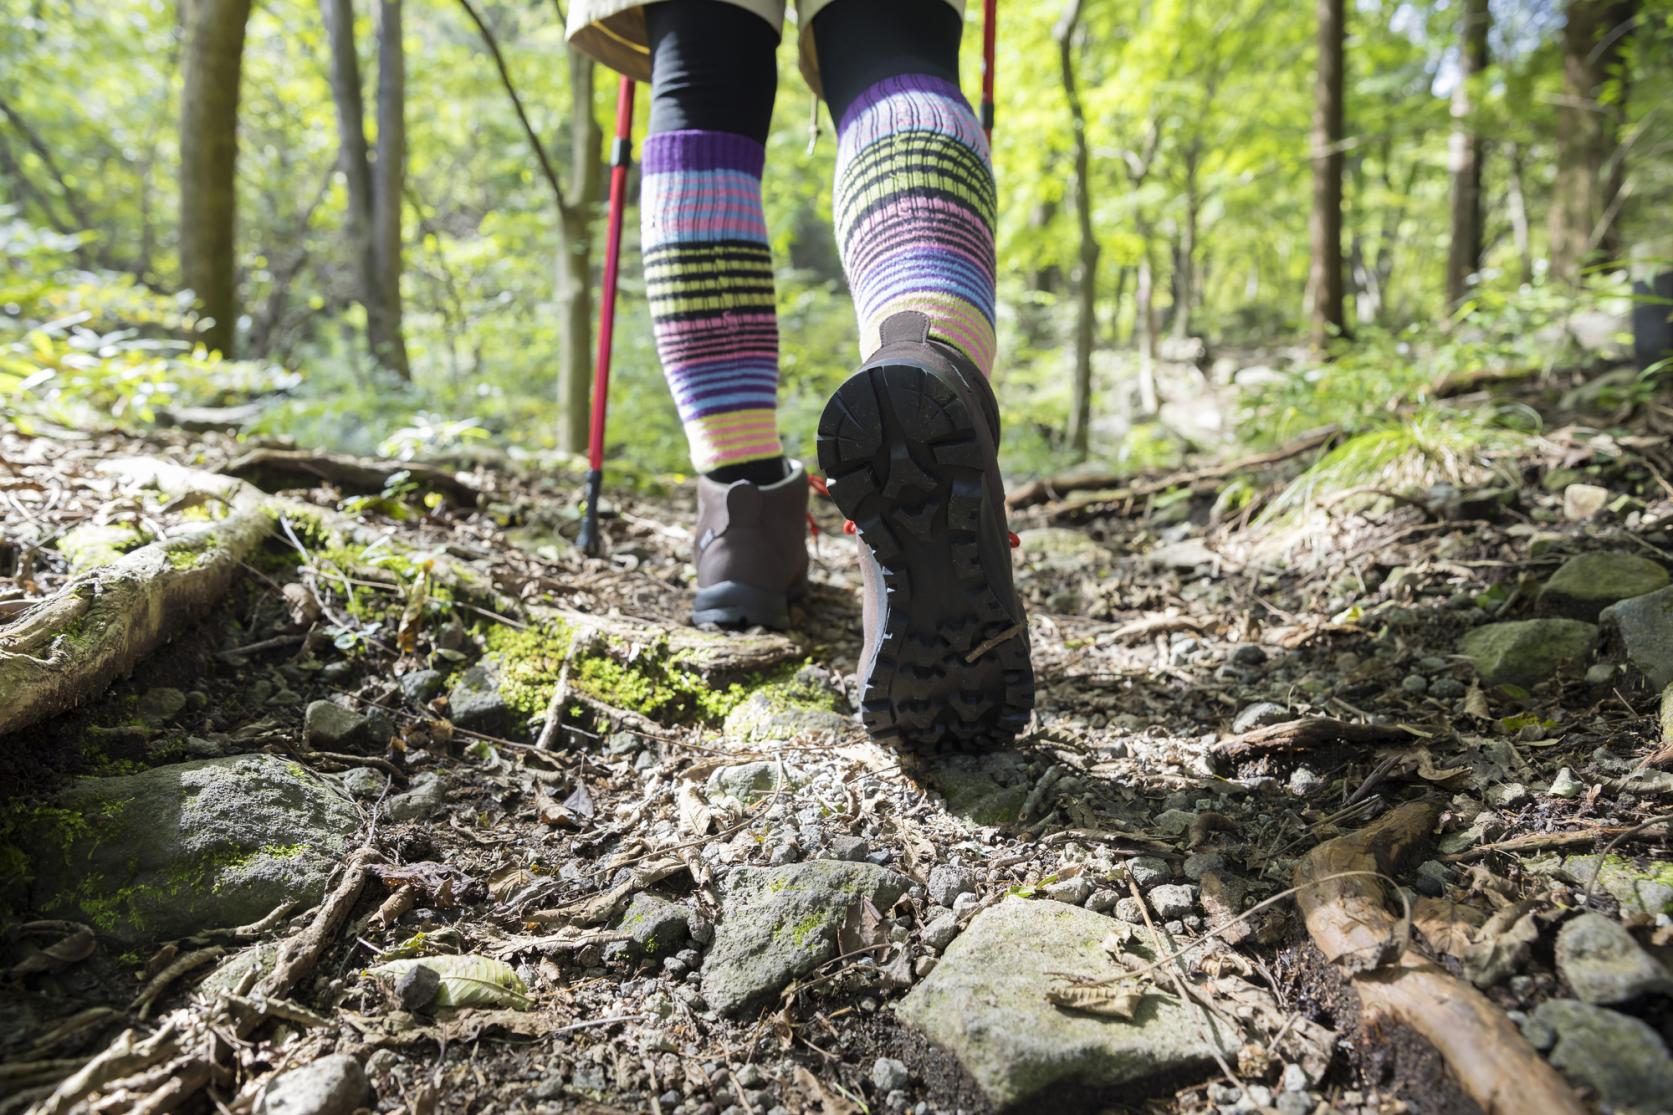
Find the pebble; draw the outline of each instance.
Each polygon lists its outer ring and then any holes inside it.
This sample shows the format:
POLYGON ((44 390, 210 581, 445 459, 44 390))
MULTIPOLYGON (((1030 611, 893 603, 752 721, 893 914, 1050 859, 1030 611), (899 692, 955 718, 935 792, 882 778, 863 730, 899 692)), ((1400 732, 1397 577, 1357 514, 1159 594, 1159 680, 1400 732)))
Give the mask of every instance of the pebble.
POLYGON ((1143 925, 1145 920, 1141 904, 1135 899, 1129 896, 1120 898, 1115 905, 1115 913, 1118 920, 1137 925, 1143 925))
POLYGON ((871 852, 868 843, 863 837, 849 835, 838 835, 831 839, 828 846, 829 854, 828 858, 854 862, 865 860, 871 852))
POLYGON ((1565 766, 1560 768, 1547 792, 1549 796, 1567 799, 1572 799, 1584 791, 1584 785, 1573 773, 1569 767, 1565 766))
POLYGON ((1438 861, 1431 860, 1423 862, 1418 868, 1414 880, 1413 887, 1418 893, 1428 897, 1440 897, 1444 894, 1449 875, 1446 866, 1438 861))
POLYGON ((1430 695, 1441 700, 1455 700, 1464 696, 1466 692, 1466 687, 1462 682, 1450 677, 1444 677, 1434 680, 1429 687, 1430 695))
POLYGON ((739 1084, 748 1089, 757 1089, 763 1087, 766 1081, 760 1067, 753 1063, 746 1063, 738 1069, 735 1077, 739 1084))
POLYGON ((417 670, 400 677, 400 685, 403 693, 411 701, 420 705, 428 703, 440 692, 445 678, 439 670, 426 668, 417 670))
POLYGON ((1167 835, 1183 835, 1195 819, 1195 814, 1176 808, 1169 808, 1155 817, 1153 821, 1155 828, 1167 835))
POLYGON ((1513 782, 1496 785, 1489 788, 1485 796, 1488 804, 1501 809, 1511 809, 1516 808, 1528 802, 1531 796, 1525 785, 1513 782))
POLYGON ((1203 875, 1210 871, 1223 869, 1226 865, 1226 858, 1218 852, 1193 853, 1185 859, 1182 869, 1186 877, 1193 881, 1200 881, 1203 875))
POLYGON ((979 896, 971 891, 959 895, 954 901, 951 908, 955 915, 962 916, 976 908, 980 904, 981 900, 979 896))
POLYGON ((418 1011, 429 1005, 436 998, 440 985, 440 975, 434 970, 421 964, 415 964, 404 972, 396 981, 395 991, 403 1009, 409 1011, 418 1011))
POLYGON ((1181 917, 1191 912, 1195 907, 1194 888, 1183 884, 1169 884, 1155 887, 1148 892, 1147 896, 1153 909, 1160 918, 1167 919, 1181 917))
POLYGON ((920 932, 920 939, 927 947, 940 951, 952 941, 959 931, 958 916, 950 911, 943 911, 925 923, 920 932))
POLYGON ((1232 730, 1234 734, 1243 734, 1256 728, 1287 721, 1293 717, 1284 706, 1271 702, 1258 702, 1243 709, 1233 721, 1232 730))
POLYGON ((1292 773, 1288 782, 1288 787, 1291 793, 1297 796, 1304 796, 1324 783, 1320 776, 1307 767, 1303 766, 1296 768, 1292 773))
POLYGON ((1043 887, 1047 897, 1053 900, 1077 906, 1083 904, 1093 891, 1093 882, 1084 874, 1079 874, 1072 877, 1058 880, 1043 887))
POLYGON ((938 865, 931 869, 928 882, 928 893, 932 902, 941 906, 952 906, 959 896, 976 891, 976 880, 974 874, 967 869, 951 865, 938 865))
POLYGON ((1268 660, 1268 655, 1260 646, 1252 644, 1242 644, 1235 649, 1231 656, 1231 662, 1237 666, 1251 669, 1258 668, 1266 664, 1268 660))
POLYGON ((1129 876, 1143 889, 1169 881, 1172 876, 1171 870, 1166 862, 1159 858, 1144 856, 1128 861, 1127 868, 1129 876))
POLYGON ((387 819, 395 821, 406 821, 415 820, 428 816, 445 803, 446 789, 439 776, 433 773, 425 773, 414 778, 408 791, 387 798, 382 812, 387 819))
POLYGON ((1107 889, 1097 889, 1086 902, 1086 907, 1096 912, 1107 912, 1115 906, 1120 897, 1117 892, 1107 889))
POLYGON ((277 1075, 267 1087, 255 1109, 256 1115, 346 1115, 367 1102, 371 1085, 358 1061, 346 1054, 334 1054, 277 1075))
POLYGON ((1310 1083, 1307 1073, 1299 1063, 1289 1063, 1284 1069, 1281 1080, 1284 1091, 1294 1093, 1301 1093, 1306 1091, 1310 1083))
POLYGON ((906 1066, 899 1060, 879 1057, 875 1062, 871 1074, 873 1084, 880 1093, 890 1093, 904 1088, 910 1080, 910 1074, 906 1066))
POLYGON ((1420 674, 1414 673, 1405 676, 1401 683, 1401 691, 1409 695, 1422 695, 1427 692, 1429 685, 1427 678, 1420 674))
POLYGON ((1274 1106, 1280 1115, 1310 1115, 1314 1108, 1314 1103, 1311 1097, 1304 1092, 1286 1092, 1278 1096, 1274 1106))

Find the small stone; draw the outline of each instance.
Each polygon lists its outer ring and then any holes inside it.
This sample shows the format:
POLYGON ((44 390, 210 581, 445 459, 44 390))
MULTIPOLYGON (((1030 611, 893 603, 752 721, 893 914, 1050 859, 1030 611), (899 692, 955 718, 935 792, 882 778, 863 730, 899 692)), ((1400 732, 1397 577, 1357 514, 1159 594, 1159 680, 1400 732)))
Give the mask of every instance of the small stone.
POLYGON ((1126 866, 1129 877, 1143 890, 1170 881, 1172 877, 1172 870, 1165 861, 1157 857, 1141 856, 1128 861, 1126 866))
POLYGON ((1308 1089, 1310 1082, 1307 1072, 1300 1064, 1290 1063, 1285 1066, 1281 1079, 1283 1091, 1294 1093, 1304 1092, 1308 1089))
POLYGON ((735 1073, 735 1078, 740 1085, 746 1089, 758 1089, 764 1086, 766 1082, 763 1072, 758 1065, 752 1062, 747 1062, 735 1073))
POLYGON ((950 911, 945 911, 938 914, 923 925, 919 936, 924 945, 939 952, 947 946, 959 932, 959 917, 950 911))
POLYGON ((1223 869, 1226 865, 1225 857, 1221 853, 1208 852, 1192 854, 1185 859, 1182 869, 1186 877, 1193 881, 1199 881, 1206 872, 1223 869))
POLYGON ((1300 766, 1293 771, 1288 782, 1289 792, 1297 796, 1304 796, 1310 793, 1323 784, 1323 779, 1308 767, 1300 766))
POLYGON ((334 1054, 280 1074, 269 1083, 255 1106, 256 1115, 345 1115, 366 1104, 370 1096, 370 1084, 359 1062, 347 1054, 334 1054))
POLYGON ((181 690, 170 687, 157 687, 148 690, 140 696, 133 711, 136 717, 151 726, 160 726, 178 715, 187 706, 187 697, 181 690))
POLYGON ((1195 814, 1174 808, 1166 810, 1155 817, 1153 822, 1154 828, 1167 835, 1183 835, 1195 819, 1195 814))
POLYGON ((685 944, 689 931, 689 913, 683 905, 646 892, 642 892, 633 896, 616 929, 629 934, 636 954, 651 958, 673 954, 685 944))
POLYGON ((833 837, 828 846, 829 858, 852 862, 864 861, 870 853, 868 842, 862 837, 844 834, 833 837))
POLYGON ((1667 1098, 1673 1091, 1673 1060, 1657 1031, 1639 1019, 1571 999, 1554 999, 1541 1004, 1533 1014, 1532 1027, 1542 1027, 1553 1041, 1548 1060, 1571 1080, 1591 1088, 1605 1107, 1637 1108, 1647 1112, 1665 1111, 1667 1098))
POLYGON ((434 970, 421 964, 414 964, 401 974, 395 984, 395 992, 403 1010, 417 1012, 428 1006, 435 998, 440 986, 440 975, 434 970))
POLYGON ((1608 502, 1611 494, 1608 489, 1594 485, 1581 483, 1571 483, 1563 491, 1563 516, 1570 521, 1579 522, 1594 518, 1608 502))
POLYGON ((975 892, 976 888, 976 880, 972 872, 960 867, 949 865, 937 865, 931 869, 928 882, 928 894, 933 903, 943 906, 951 906, 960 894, 975 892))
POLYGON ((1043 889, 1046 896, 1052 900, 1078 906, 1083 904, 1093 891, 1093 882, 1083 873, 1047 884, 1043 889))
POLYGON ((1577 778, 1569 767, 1563 766, 1556 774, 1547 794, 1554 797, 1571 799, 1581 794, 1585 788, 1584 784, 1577 778))
POLYGON ((1088 909, 1097 912, 1105 912, 1111 910, 1119 899, 1119 895, 1116 891, 1108 889, 1096 889, 1085 904, 1088 909))
POLYGON ((1241 644, 1231 654, 1231 662, 1236 666, 1247 669, 1256 669, 1266 664, 1268 660, 1268 655, 1260 646, 1252 644, 1241 644))
POLYGON ((1629 932, 1615 920, 1599 913, 1587 912, 1566 923, 1558 934, 1555 951, 1556 968, 1581 1001, 1598 1005, 1625 1004, 1643 996, 1673 994, 1673 976, 1635 941, 1629 932))
POLYGON ((1491 686, 1506 684, 1529 686, 1549 679, 1561 669, 1579 664, 1589 657, 1598 640, 1598 628, 1592 624, 1570 619, 1533 619, 1481 625, 1472 629, 1462 639, 1461 651, 1473 664, 1484 685, 1491 686))
POLYGON ((1538 605, 1543 611, 1579 620, 1596 621, 1603 610, 1610 605, 1662 589, 1669 585, 1669 574, 1663 566, 1638 554, 1617 552, 1593 552, 1572 556, 1549 578, 1538 594, 1538 605))
POLYGON ((525 717, 508 704, 501 692, 499 670, 490 663, 479 663, 461 673, 448 694, 448 717, 456 726, 478 733, 506 738, 524 735, 525 717))
POLYGON ((1147 897, 1157 916, 1166 919, 1181 917, 1193 911, 1195 904, 1194 887, 1182 884, 1169 884, 1155 887, 1147 893, 1147 897))
POLYGON ((888 1058, 878 1058, 875 1062, 871 1074, 872 1082, 880 1093, 890 1093, 904 1088, 910 1082, 910 1074, 906 1066, 900 1061, 888 1058))
POLYGON ((388 1049, 376 1049, 368 1056, 365 1066, 365 1072, 370 1076, 380 1076, 394 1070, 400 1063, 402 1059, 395 1051, 388 1049))
POLYGON ((1304 1092, 1285 1092, 1278 1096, 1274 1106, 1280 1115, 1310 1115, 1314 1108, 1314 1103, 1311 1097, 1304 1092))
POLYGON ((387 775, 366 767, 353 767, 337 776, 346 793, 358 799, 374 799, 382 795, 388 783, 387 775))
POLYGON ((1455 700, 1464 696, 1467 690, 1463 683, 1451 677, 1441 677, 1431 682, 1429 686, 1429 694, 1433 697, 1440 700, 1455 700))
POLYGON ((423 668, 404 675, 400 678, 400 685, 403 693, 409 701, 422 706, 439 694, 444 680, 442 673, 436 669, 423 668))
POLYGON ((1430 860, 1419 864, 1412 887, 1419 893, 1428 897, 1440 897, 1444 894, 1449 877, 1448 868, 1438 861, 1430 860))
POLYGON ((371 734, 367 718, 329 700, 315 700, 307 706, 304 716, 304 737, 307 744, 317 750, 342 750, 369 741, 371 734))
POLYGON ((1584 680, 1587 684, 1595 687, 1607 685, 1613 677, 1616 670, 1616 664, 1605 661, 1595 663, 1587 669, 1584 680))
POLYGON ((383 815, 392 821, 406 821, 417 820, 428 816, 445 804, 446 791, 445 786, 439 776, 429 771, 414 778, 408 791, 388 798, 383 807, 383 815))
POLYGON ((1145 917, 1141 903, 1136 899, 1129 896, 1120 898, 1115 905, 1115 915, 1121 921, 1136 925, 1144 925, 1145 917))
POLYGON ((1645 679, 1654 690, 1665 690, 1673 681, 1673 586, 1613 604, 1601 613, 1600 622, 1612 642, 1624 648, 1627 664, 1645 679))
POLYGON ((1488 804, 1498 809, 1514 809, 1528 802, 1532 797, 1524 784, 1511 782, 1499 784, 1491 787, 1486 791, 1485 797, 1488 804))
POLYGON ((1288 721, 1293 718, 1284 706, 1271 702, 1258 702, 1244 708, 1233 721, 1232 730, 1233 734, 1242 734, 1264 726, 1288 721))

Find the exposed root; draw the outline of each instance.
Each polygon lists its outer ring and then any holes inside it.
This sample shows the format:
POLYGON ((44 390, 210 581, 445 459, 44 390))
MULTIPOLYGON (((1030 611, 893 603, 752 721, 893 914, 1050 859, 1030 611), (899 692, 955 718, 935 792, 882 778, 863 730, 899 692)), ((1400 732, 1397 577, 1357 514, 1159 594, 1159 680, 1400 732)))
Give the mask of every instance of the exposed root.
POLYGON ((1364 745, 1385 745, 1405 742, 1411 738, 1406 730, 1397 726, 1356 724, 1330 718, 1312 717, 1257 728, 1217 744, 1210 755, 1216 762, 1227 763, 1264 753, 1303 751, 1315 747, 1333 744, 1364 745))
POLYGON ((1390 873, 1426 843, 1439 815, 1433 806, 1414 802, 1398 807, 1360 831, 1330 840, 1309 852, 1296 867, 1297 900, 1310 935, 1329 961, 1343 966, 1368 1015, 1385 1016, 1406 1025, 1427 1039, 1448 1063, 1464 1089, 1488 1115, 1512 1115, 1535 1111, 1557 1115, 1580 1115, 1587 1109, 1554 1069, 1534 1051, 1507 1016, 1470 985, 1408 949, 1389 947, 1403 936, 1399 921, 1385 909, 1382 884, 1360 872, 1390 873))
POLYGON ((306 488, 327 482, 347 493, 377 495, 386 490, 392 478, 403 473, 419 486, 442 494, 457 503, 474 505, 480 495, 477 489, 446 470, 414 462, 371 460, 343 455, 292 450, 257 449, 233 461, 221 470, 225 475, 241 479, 264 491, 275 492, 292 488, 306 488))

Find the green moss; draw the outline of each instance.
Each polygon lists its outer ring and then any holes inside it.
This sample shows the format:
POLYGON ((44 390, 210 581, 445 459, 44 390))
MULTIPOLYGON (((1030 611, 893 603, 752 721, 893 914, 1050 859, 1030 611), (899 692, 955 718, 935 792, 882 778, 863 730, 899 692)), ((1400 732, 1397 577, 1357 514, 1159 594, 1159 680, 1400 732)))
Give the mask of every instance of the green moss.
POLYGON ((147 537, 134 526, 123 524, 85 524, 64 533, 56 542, 56 548, 68 558, 73 569, 78 571, 108 564, 124 553, 144 543, 147 537))
POLYGON ((815 912, 804 917, 792 925, 781 925, 776 934, 780 936, 788 935, 796 946, 805 946, 809 939, 823 932, 829 921, 829 914, 824 912, 815 912))

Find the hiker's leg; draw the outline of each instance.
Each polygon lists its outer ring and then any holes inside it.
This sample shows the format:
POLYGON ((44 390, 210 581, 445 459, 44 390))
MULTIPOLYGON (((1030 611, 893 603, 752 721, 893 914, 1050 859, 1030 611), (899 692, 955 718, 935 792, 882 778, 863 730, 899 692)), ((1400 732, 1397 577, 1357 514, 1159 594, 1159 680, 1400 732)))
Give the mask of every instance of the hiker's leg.
POLYGON ((645 276, 658 353, 685 428, 695 469, 723 482, 745 479, 767 484, 785 476, 776 417, 778 346, 771 261, 761 195, 764 149, 776 91, 778 30, 760 16, 720 0, 666 0, 645 7, 653 76, 649 134, 643 149, 641 213, 645 276))
POLYGON ((944 0, 835 0, 814 16, 813 29, 822 85, 839 133, 832 220, 858 314, 862 357, 878 348, 881 322, 902 310, 918 311, 929 317, 931 337, 954 346, 988 376, 994 361, 995 260, 994 251, 995 189, 988 147, 977 118, 958 86, 958 56, 962 17, 944 0))

